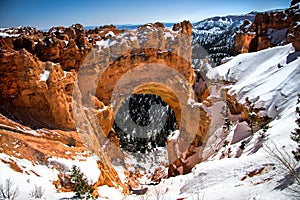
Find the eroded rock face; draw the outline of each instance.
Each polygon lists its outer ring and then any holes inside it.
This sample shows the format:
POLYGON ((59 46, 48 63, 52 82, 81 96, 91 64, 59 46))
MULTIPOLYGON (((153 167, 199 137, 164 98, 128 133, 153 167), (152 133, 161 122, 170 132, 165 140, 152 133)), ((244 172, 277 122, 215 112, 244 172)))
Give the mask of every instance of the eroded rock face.
POLYGON ((236 33, 235 50, 236 54, 241 53, 246 53, 251 51, 249 51, 250 45, 250 44, 252 41, 256 36, 256 34, 250 34, 240 33, 236 33))
MULTIPOLYGON (((44 128, 48 130, 57 129, 63 133, 79 134, 81 140, 87 148, 101 157, 99 164, 102 175, 96 185, 122 186, 126 191, 126 186, 121 183, 110 162, 114 161, 122 163, 123 157, 117 135, 112 127, 114 122, 114 113, 118 112, 118 107, 124 99, 120 98, 113 106, 111 101, 116 87, 121 79, 130 72, 143 67, 138 76, 132 76, 120 90, 118 94, 152 94, 159 95, 174 111, 181 128, 180 130, 185 137, 178 137, 182 142, 179 148, 170 146, 169 159, 178 168, 185 168, 183 173, 189 172, 193 165, 186 166, 184 159, 180 154, 187 151, 189 155, 193 154, 193 147, 200 146, 208 127, 209 120, 204 110, 200 110, 188 102, 194 98, 193 89, 195 75, 190 63, 191 53, 191 33, 192 25, 187 21, 174 25, 173 30, 166 29, 161 23, 149 24, 140 27, 135 31, 116 30, 115 26, 106 26, 87 31, 81 25, 76 24, 68 28, 62 27, 53 27, 46 34, 28 27, 28 31, 15 32, 20 37, 12 37, 0 38, 0 93, 2 106, 0 110, 3 115, 14 120, 23 125, 36 129, 44 128), (190 115, 184 118, 181 111, 192 112, 197 111, 197 116, 190 115), (168 69, 171 73, 166 73, 170 79, 163 76, 161 69, 168 69), (156 75, 161 82, 154 82, 148 78, 156 75), (165 86, 170 83, 174 84, 174 88, 165 86), (155 66, 160 67, 159 70, 153 70, 155 66), (144 80, 148 80, 147 84, 142 84, 144 80), (184 162, 178 162, 178 157, 184 162)), ((208 96, 208 88, 203 87, 197 97, 202 101, 208 96)), ((6 134, 7 137, 15 137, 10 134, 6 134)), ((45 141, 49 145, 53 143, 45 141)))
POLYGON ((288 34, 287 40, 288 42, 292 42, 293 46, 295 49, 295 51, 300 51, 300 25, 299 20, 297 23, 293 23, 292 27, 291 25, 289 29, 290 34, 288 34))
POLYGON ((184 21, 176 24, 175 23, 172 29, 174 31, 178 31, 179 29, 181 33, 186 34, 189 36, 191 36, 192 32, 192 26, 190 22, 188 21, 184 21))
MULTIPOLYGON (((72 111, 69 102, 71 102, 72 94, 72 85, 74 82, 76 75, 69 72, 67 73, 63 71, 59 64, 56 65, 52 63, 44 63, 40 61, 34 56, 26 50, 24 49, 18 51, 7 51, 1 55, 0 66, 1 70, 0 81, 1 100, 4 105, 17 107, 21 113, 16 112, 15 115, 19 116, 20 120, 26 122, 29 126, 30 124, 32 120, 28 119, 28 115, 46 127, 73 130, 75 130, 75 125, 71 113, 72 111)), ((31 124, 35 128, 39 127, 38 123, 31 124)))
MULTIPOLYGON (((92 46, 92 41, 88 41, 85 31, 81 25, 75 25, 68 28, 60 27, 51 29, 50 33, 44 33, 37 31, 25 31, 13 32, 14 36, 0 38, 0 79, 1 111, 0 136, 1 144, 11 146, 15 141, 19 141, 20 145, 26 147, 26 149, 1 148, 1 152, 20 158, 24 158, 33 162, 37 162, 48 165, 48 159, 53 156, 71 159, 79 153, 86 150, 79 138, 72 112, 73 91, 74 83, 77 77, 77 71, 92 46), (11 124, 11 120, 16 121, 11 124), (69 154, 65 154, 68 150, 69 154)), ((102 160, 98 162, 101 175, 95 187, 100 185, 123 186, 111 164, 109 159, 97 151, 102 160)), ((104 130, 108 129, 106 133, 107 137, 115 141, 111 131, 112 121, 112 112, 108 109, 103 109, 97 113, 98 118, 104 130)), ((60 180, 56 184, 57 188, 63 191, 68 190, 60 180)), ((13 169, 20 171, 16 163, 9 162, 13 169)), ((99 107, 104 106, 104 104, 98 101, 95 105, 99 107)), ((90 155, 86 154, 82 157, 87 157, 90 155)), ((65 170, 58 167, 57 170, 65 170)))
POLYGON ((92 45, 87 39, 84 28, 80 25, 77 24, 69 28, 65 28, 59 27, 50 29, 48 35, 42 40, 37 43, 35 50, 35 52, 39 58, 43 61, 51 61, 56 63, 60 63, 64 70, 77 69, 80 67, 85 57, 91 51, 92 45))
POLYGON ((300 5, 297 4, 283 11, 272 12, 268 13, 260 13, 256 15, 254 22, 250 25, 245 22, 241 27, 239 32, 237 33, 235 45, 235 54, 250 52, 258 51, 269 47, 273 47, 279 45, 283 45, 292 42, 297 52, 299 49, 299 32, 298 27, 300 15, 299 16, 300 5))

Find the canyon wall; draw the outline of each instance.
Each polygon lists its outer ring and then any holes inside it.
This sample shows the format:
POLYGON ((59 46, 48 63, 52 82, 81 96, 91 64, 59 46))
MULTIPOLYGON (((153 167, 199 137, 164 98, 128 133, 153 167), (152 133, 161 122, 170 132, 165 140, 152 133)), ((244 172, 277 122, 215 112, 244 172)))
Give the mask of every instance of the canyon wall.
POLYGON ((300 27, 299 23, 300 15, 299 13, 300 9, 300 4, 296 4, 282 11, 276 11, 261 13, 257 14, 253 23, 249 23, 249 21, 245 21, 236 35, 235 48, 235 54, 253 52, 272 47, 279 45, 283 45, 292 42, 294 47, 296 51, 300 51, 300 37, 299 33, 300 27))

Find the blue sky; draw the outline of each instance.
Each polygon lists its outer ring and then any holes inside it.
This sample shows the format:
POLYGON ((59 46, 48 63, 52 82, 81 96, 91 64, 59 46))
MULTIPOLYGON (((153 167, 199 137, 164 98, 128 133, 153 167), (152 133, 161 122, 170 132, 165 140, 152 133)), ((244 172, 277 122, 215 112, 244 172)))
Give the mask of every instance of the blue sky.
POLYGON ((262 11, 280 8, 285 8, 289 6, 291 0, 249 0, 245 1, 237 0, 176 0, 153 0, 149 1, 137 0, 128 1, 110 0, 88 0, 84 1, 74 0, 26 0, 22 1, 12 0, 0 0, 0 27, 12 27, 23 25, 33 26, 39 28, 48 28, 54 26, 69 26, 75 23, 80 23, 85 26, 92 25, 119 24, 135 24, 153 22, 159 21, 164 22, 178 22, 187 19, 193 22, 199 21, 206 18, 214 16, 220 16, 232 14, 242 14, 254 11, 262 11))

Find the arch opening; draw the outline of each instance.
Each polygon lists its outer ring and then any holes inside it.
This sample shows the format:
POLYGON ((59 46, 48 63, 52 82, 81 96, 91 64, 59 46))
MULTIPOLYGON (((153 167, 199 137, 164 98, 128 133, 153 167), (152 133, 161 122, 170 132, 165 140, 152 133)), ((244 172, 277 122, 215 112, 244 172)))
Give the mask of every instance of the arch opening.
POLYGON ((117 134, 120 144, 120 146, 124 151, 132 153, 148 153, 152 151, 157 148, 163 147, 164 149, 167 145, 167 139, 171 133, 178 129, 178 123, 176 119, 175 114, 171 107, 159 96, 154 94, 148 94, 146 93, 138 94, 135 93, 124 99, 115 117, 113 127, 117 134), (137 126, 132 127, 126 125, 130 124, 131 119, 137 126))

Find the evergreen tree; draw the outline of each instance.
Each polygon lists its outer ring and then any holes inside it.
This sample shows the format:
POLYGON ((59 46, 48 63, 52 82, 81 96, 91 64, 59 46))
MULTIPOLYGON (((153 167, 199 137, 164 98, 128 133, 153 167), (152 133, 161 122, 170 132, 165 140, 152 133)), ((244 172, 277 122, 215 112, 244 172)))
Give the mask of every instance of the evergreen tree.
MULTIPOLYGON (((300 108, 298 105, 296 108, 296 112, 298 116, 298 117, 295 121, 298 126, 298 128, 294 128, 296 129, 292 132, 291 133, 291 139, 295 141, 296 143, 297 141, 298 147, 296 148, 297 149, 291 152, 294 154, 294 158, 298 161, 300 161, 300 108)), ((297 104, 299 104, 300 102, 300 94, 298 94, 298 100, 297 104)))
POLYGON ((75 194, 75 198, 84 199, 94 199, 94 197, 92 195, 94 188, 90 185, 89 185, 87 180, 84 176, 83 174, 78 167, 73 165, 72 167, 71 176, 71 182, 73 186, 75 194))

